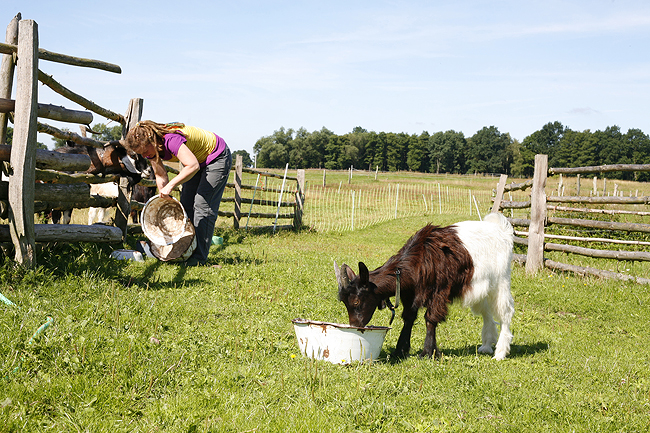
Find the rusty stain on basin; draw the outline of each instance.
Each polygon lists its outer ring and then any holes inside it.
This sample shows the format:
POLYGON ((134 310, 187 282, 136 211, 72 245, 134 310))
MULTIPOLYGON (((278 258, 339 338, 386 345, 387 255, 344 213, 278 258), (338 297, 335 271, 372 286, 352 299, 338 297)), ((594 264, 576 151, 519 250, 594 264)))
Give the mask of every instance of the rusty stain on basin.
POLYGON ((308 357, 325 360, 338 364, 347 364, 354 361, 372 361, 378 359, 386 334, 390 327, 368 327, 362 328, 344 324, 314 321, 297 318, 292 321, 301 353, 308 357))

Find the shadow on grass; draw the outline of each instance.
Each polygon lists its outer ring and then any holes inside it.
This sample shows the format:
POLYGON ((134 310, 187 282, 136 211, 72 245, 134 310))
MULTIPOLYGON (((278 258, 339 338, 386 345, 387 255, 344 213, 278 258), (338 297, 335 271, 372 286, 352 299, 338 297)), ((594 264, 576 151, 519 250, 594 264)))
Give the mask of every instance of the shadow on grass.
MULTIPOLYGON (((539 353, 548 351, 549 346, 547 342, 538 342, 533 344, 515 345, 511 345, 510 353, 506 359, 510 358, 512 359, 525 357, 539 353)), ((478 353, 478 349, 479 345, 472 345, 459 348, 442 350, 443 357, 458 357, 458 358, 474 356, 483 356, 490 357, 493 355, 481 354, 478 353)), ((380 359, 387 359, 387 363, 394 365, 398 364, 404 361, 406 359, 392 356, 393 350, 382 350, 380 359)), ((413 351, 413 349, 408 357, 419 357, 419 351, 413 351)))

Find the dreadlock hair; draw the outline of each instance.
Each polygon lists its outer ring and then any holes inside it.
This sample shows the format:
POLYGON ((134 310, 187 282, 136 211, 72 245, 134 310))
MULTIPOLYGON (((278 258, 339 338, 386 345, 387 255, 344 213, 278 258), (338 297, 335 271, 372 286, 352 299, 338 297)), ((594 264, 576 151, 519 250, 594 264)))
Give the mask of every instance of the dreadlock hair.
POLYGON ((154 122, 150 120, 145 120, 137 123, 134 127, 130 129, 123 146, 128 150, 136 153, 141 154, 145 147, 150 144, 154 144, 157 151, 156 158, 157 160, 163 151, 164 140, 163 137, 167 134, 176 134, 183 135, 179 128, 182 128, 186 125, 177 122, 164 124, 154 122))

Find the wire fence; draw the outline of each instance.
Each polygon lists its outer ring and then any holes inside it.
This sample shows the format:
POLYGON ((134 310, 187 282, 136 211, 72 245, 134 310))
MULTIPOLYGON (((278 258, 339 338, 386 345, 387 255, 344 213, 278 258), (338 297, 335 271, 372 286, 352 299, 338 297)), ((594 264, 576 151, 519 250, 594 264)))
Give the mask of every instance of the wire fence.
MULTIPOLYGON (((392 182, 386 178, 391 174, 384 174, 379 181, 373 180, 374 173, 362 175, 357 173, 352 183, 341 181, 342 175, 335 179, 335 173, 328 173, 328 186, 321 186, 320 172, 312 170, 308 175, 304 202, 303 225, 319 232, 359 230, 392 219, 420 216, 453 215, 460 219, 479 219, 491 210, 494 192, 498 179, 488 180, 484 177, 477 178, 470 176, 449 176, 441 181, 427 178, 423 175, 415 179, 407 173, 394 174, 402 177, 392 182)), ((277 212, 272 203, 277 203, 282 180, 269 177, 259 178, 252 174, 243 172, 242 184, 254 186, 254 189, 242 189, 241 194, 244 199, 254 199, 255 204, 242 204, 240 226, 246 228, 268 225, 270 220, 257 217, 259 213, 277 212)), ((506 194, 505 200, 530 200, 529 193, 518 191, 506 194)), ((292 201, 296 190, 295 182, 286 185, 284 201, 292 201)), ((284 207, 279 211, 281 224, 285 224, 293 209, 284 207)), ((528 217, 528 209, 507 210, 509 216, 528 217)), ((224 200, 220 210, 233 212, 233 202, 224 200)), ((234 197, 234 190, 227 188, 223 197, 234 197)))
POLYGON ((307 188, 305 195, 305 211, 303 219, 304 224, 318 231, 349 231, 363 228, 392 219, 441 214, 451 214, 463 217, 479 219, 479 215, 485 215, 492 207, 492 195, 490 191, 453 187, 435 182, 425 184, 391 184, 374 187, 344 188, 313 186, 307 188))

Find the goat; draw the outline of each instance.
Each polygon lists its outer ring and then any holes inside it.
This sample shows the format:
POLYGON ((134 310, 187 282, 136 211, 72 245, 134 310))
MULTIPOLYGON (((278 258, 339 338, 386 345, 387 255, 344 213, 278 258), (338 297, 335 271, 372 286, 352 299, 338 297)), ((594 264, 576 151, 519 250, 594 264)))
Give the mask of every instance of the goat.
MULTIPOLYGON (((129 188, 133 188, 141 179, 143 175, 148 176, 151 171, 151 167, 146 159, 140 155, 135 154, 129 155, 124 147, 117 141, 113 141, 106 144, 103 149, 98 149, 93 147, 81 145, 77 145, 71 141, 67 141, 65 146, 55 149, 56 152, 78 154, 85 154, 89 155, 91 162, 90 166, 84 173, 98 175, 113 174, 117 174, 128 178, 128 184, 129 188)), ((60 221, 64 224, 69 223, 71 218, 71 210, 61 211, 52 210, 51 214, 52 218, 52 222, 56 224, 60 221)), ((103 214, 105 215, 105 211, 89 208, 89 224, 93 222, 92 215, 103 214)), ((104 188, 100 186, 91 185, 91 193, 98 193, 94 191, 104 188)), ((106 194, 106 196, 112 197, 116 197, 118 194, 106 194)))
POLYGON ((382 266, 370 272, 363 262, 359 262, 359 276, 355 275, 351 268, 344 263, 339 270, 335 261, 334 266, 339 288, 339 299, 346 305, 351 326, 366 327, 376 308, 392 307, 389 297, 396 295, 396 283, 400 277, 401 298, 405 307, 402 316, 404 323, 394 353, 397 357, 404 357, 409 355, 412 328, 420 308, 425 308, 426 334, 423 350, 419 357, 441 356, 436 340, 436 326, 446 318, 449 303, 459 299, 476 314, 483 316, 482 344, 478 349, 479 353, 494 354, 495 360, 503 360, 509 353, 513 336, 510 330, 510 323, 514 313, 514 303, 510 289, 510 279, 513 243, 513 228, 502 214, 495 213, 487 215, 484 221, 464 221, 445 227, 427 225, 412 236, 401 249, 382 266), (499 335, 493 316, 501 323, 499 335), (491 348, 496 342, 496 352, 491 348))
MULTIPOLYGON (((157 187, 147 187, 137 183, 134 187, 132 195, 132 200, 142 203, 146 204, 148 200, 156 194, 157 187)), ((131 210, 131 218, 134 224, 139 223, 139 213, 135 210, 131 210)), ((155 180, 155 176, 152 169, 149 175, 147 178, 151 180, 155 180)))

